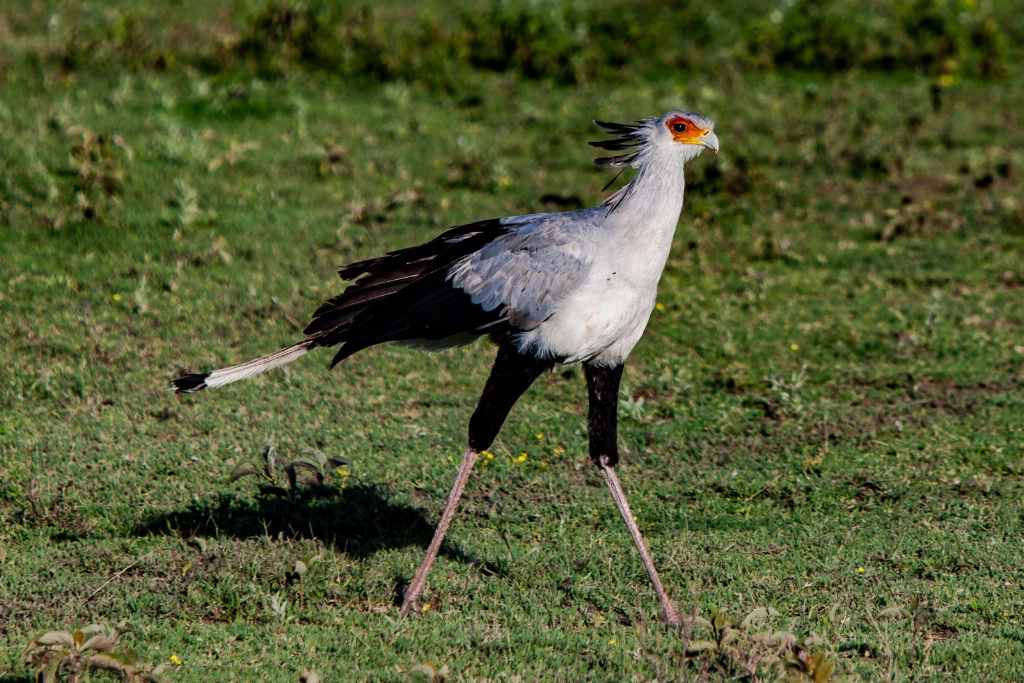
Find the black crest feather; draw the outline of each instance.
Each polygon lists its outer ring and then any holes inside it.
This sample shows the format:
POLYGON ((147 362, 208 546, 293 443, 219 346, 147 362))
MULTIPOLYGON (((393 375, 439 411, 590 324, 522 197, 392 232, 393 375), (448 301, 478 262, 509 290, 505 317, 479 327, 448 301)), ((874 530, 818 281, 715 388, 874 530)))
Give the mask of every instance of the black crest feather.
POLYGON ((617 167, 627 166, 633 162, 639 152, 638 147, 643 144, 645 137, 642 132, 645 126, 643 121, 638 121, 636 125, 600 121, 594 120, 595 124, 606 129, 609 134, 617 136, 613 139, 588 142, 592 146, 612 151, 618 151, 629 150, 624 154, 594 159, 595 164, 617 167))

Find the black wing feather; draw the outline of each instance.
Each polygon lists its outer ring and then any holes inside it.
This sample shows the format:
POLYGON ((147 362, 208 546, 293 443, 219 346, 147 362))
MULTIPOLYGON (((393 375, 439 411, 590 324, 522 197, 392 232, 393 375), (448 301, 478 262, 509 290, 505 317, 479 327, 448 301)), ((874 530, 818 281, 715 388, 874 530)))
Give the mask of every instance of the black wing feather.
POLYGON ((472 302, 469 295, 451 285, 442 270, 425 276, 416 286, 405 289, 389 298, 385 306, 368 309, 354 320, 341 348, 332 361, 332 366, 363 349, 378 344, 395 341, 426 340, 435 341, 467 334, 495 333, 509 328, 501 310, 486 311, 480 306, 472 302))
POLYGON ((384 256, 344 265, 338 272, 343 280, 356 280, 345 291, 322 304, 314 313, 312 320, 304 331, 307 335, 322 334, 320 346, 343 345, 333 360, 333 365, 364 348, 389 341, 436 340, 465 333, 480 334, 494 331, 501 321, 501 311, 485 311, 471 301, 470 297, 447 282, 447 270, 456 261, 482 248, 508 230, 496 219, 454 227, 427 243, 391 252, 384 256))

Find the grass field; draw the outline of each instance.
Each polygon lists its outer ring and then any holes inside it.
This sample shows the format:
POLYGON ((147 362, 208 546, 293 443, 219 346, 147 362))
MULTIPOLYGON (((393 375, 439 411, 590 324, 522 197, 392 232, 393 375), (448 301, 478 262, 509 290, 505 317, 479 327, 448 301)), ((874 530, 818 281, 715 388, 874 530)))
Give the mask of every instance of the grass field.
POLYGON ((119 644, 175 681, 295 681, 309 668, 325 680, 419 681, 416 665, 446 666, 452 681, 661 681, 813 679, 783 663, 802 649, 835 664, 832 680, 1024 680, 1024 235, 1021 26, 1010 3, 916 3, 959 11, 972 28, 957 54, 896 52, 836 53, 826 70, 808 70, 790 15, 742 20, 757 4, 736 2, 705 14, 683 2, 680 26, 702 26, 717 42, 598 62, 612 48, 551 29, 537 40, 586 57, 552 79, 536 49, 512 64, 488 61, 482 26, 507 20, 481 9, 475 20, 436 8, 421 15, 392 3, 361 16, 338 44, 311 18, 268 21, 282 5, 17 1, 0 12, 0 389, 0 681, 34 681, 21 652, 39 632, 126 622, 119 644), (670 594, 695 623, 681 632, 663 628, 647 577, 586 449, 586 392, 579 368, 560 369, 532 387, 477 470, 427 586, 423 618, 401 619, 393 599, 418 564, 450 485, 493 350, 483 343, 436 356, 399 348, 373 348, 327 373, 328 354, 311 354, 279 373, 182 399, 167 392, 170 378, 255 357, 295 340, 316 304, 340 290, 337 265, 413 243, 473 219, 597 204, 610 175, 592 165, 593 118, 625 121, 689 108, 715 118, 723 153, 692 163, 684 212, 650 326, 627 366, 620 412, 621 477, 670 594), (228 478, 271 446, 282 464, 314 447, 349 464, 328 474, 325 490, 275 491, 256 477, 228 478), (1002 41, 988 53, 981 25, 1002 41))

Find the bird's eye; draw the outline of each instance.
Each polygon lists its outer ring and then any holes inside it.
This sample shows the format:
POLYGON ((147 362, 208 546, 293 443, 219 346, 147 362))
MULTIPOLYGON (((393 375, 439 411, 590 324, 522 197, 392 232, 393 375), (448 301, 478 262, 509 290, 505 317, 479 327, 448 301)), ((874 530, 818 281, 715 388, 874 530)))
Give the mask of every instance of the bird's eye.
POLYGON ((688 131, 688 127, 685 123, 679 122, 675 122, 671 127, 673 132, 678 133, 682 133, 688 131))

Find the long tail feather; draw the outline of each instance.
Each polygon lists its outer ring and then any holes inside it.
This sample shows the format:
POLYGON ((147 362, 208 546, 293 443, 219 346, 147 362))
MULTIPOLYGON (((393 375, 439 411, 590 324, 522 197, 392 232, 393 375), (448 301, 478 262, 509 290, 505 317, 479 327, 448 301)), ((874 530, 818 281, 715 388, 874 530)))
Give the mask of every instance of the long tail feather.
POLYGON ((200 374, 187 374, 173 381, 176 393, 190 393, 207 388, 214 388, 245 379, 255 375, 291 362, 302 356, 310 350, 319 346, 320 337, 311 337, 275 352, 239 365, 200 374))
POLYGON ((507 231, 501 221, 494 219, 454 227, 427 243, 389 253, 384 256, 342 266, 340 273, 342 279, 356 282, 319 307, 304 332, 309 336, 304 340, 263 357, 235 366, 199 374, 187 374, 173 381, 176 393, 189 393, 238 381, 288 363, 316 348, 343 345, 332 365, 368 346, 391 341, 425 340, 431 348, 440 348, 466 342, 464 338, 491 333, 504 321, 501 310, 485 311, 470 300, 469 296, 448 282, 446 271, 454 262, 483 247, 507 231))

